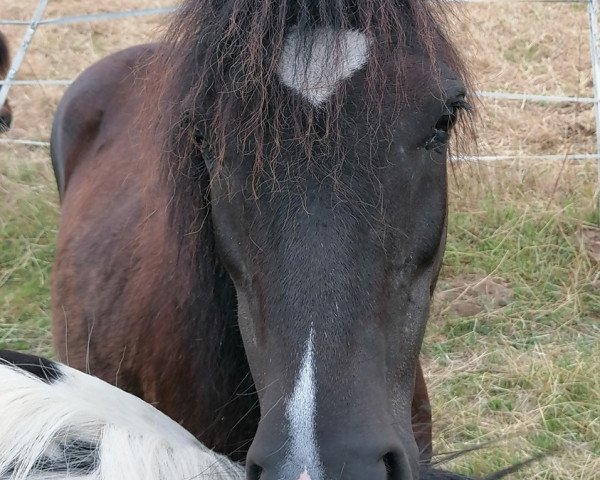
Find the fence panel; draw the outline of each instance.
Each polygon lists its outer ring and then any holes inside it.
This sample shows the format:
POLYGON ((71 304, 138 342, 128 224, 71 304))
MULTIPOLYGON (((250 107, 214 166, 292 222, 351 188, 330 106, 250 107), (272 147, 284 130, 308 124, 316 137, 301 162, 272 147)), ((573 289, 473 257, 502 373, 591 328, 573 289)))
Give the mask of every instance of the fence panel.
MULTIPOLYGON (((532 94, 517 92, 481 91, 476 93, 482 98, 489 98, 509 101, 572 104, 594 104, 596 116, 595 125, 597 147, 595 153, 577 153, 562 155, 547 154, 535 155, 501 154, 492 156, 460 157, 474 161, 491 161, 515 158, 532 158, 555 161, 571 160, 576 161, 598 159, 598 177, 600 186, 600 111, 598 104, 600 97, 600 34, 598 20, 600 15, 598 0, 527 0, 519 3, 578 4, 587 4, 588 11, 594 90, 594 97, 582 97, 532 94)), ((38 28, 51 25, 69 25, 90 22, 111 21, 121 19, 154 15, 167 15, 174 11, 175 7, 152 8, 43 19, 43 15, 49 0, 40 0, 38 5, 30 21, 6 19, 0 19, 0 25, 27 25, 27 29, 15 56, 7 76, 0 84, 0 105, 6 98, 11 87, 44 86, 67 86, 73 81, 69 79, 15 80, 33 37, 38 28)), ((47 147, 50 143, 45 139, 35 139, 0 137, 0 143, 47 147)), ((506 2, 506 0, 451 0, 455 2, 470 3, 489 3, 506 2)))

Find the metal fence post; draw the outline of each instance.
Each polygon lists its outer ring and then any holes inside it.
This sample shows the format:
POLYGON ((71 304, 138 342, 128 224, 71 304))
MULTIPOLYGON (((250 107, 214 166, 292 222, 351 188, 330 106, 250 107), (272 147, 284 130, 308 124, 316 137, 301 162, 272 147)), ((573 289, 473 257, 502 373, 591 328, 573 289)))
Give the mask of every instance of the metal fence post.
MULTIPOLYGON (((598 0, 589 0, 588 4, 588 8, 590 35, 590 48, 592 69, 594 89, 594 102, 596 125, 596 131, 597 153, 600 153, 600 63, 600 40, 598 18, 599 20, 598 0)), ((600 225, 600 158, 597 163, 598 173, 598 182, 596 194, 597 198, 598 218, 598 222, 600 225)))

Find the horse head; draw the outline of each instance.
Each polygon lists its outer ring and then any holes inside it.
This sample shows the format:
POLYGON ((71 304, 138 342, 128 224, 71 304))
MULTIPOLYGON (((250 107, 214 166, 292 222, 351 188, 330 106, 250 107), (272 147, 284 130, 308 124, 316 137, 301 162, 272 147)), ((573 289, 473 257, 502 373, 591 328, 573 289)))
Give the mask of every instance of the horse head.
POLYGON ((425 1, 334 2, 312 2, 262 2, 262 9, 242 1, 184 6, 181 14, 196 17, 180 24, 197 26, 202 18, 211 18, 199 42, 197 34, 175 29, 166 46, 186 61, 174 67, 173 91, 185 91, 168 151, 180 161, 168 171, 180 183, 199 182, 207 197, 202 223, 211 226, 219 258, 234 282, 237 295, 239 326, 260 402, 261 419, 247 458, 248 480, 323 480, 331 478, 418 479, 418 453, 411 427, 411 408, 417 360, 445 245, 447 209, 447 153, 449 136, 461 110, 468 109, 465 71, 425 1), (181 51, 194 51, 194 57, 180 56, 181 51))

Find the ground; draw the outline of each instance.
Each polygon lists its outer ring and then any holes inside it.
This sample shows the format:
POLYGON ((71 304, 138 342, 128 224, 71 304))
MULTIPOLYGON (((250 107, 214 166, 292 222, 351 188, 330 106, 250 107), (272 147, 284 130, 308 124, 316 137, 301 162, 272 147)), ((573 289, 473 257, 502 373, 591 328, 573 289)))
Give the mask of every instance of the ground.
MULTIPOLYGON (((594 114, 590 106, 519 103, 481 99, 478 103, 478 146, 466 145, 468 152, 486 155, 515 153, 515 161, 486 163, 455 161, 451 170, 449 238, 442 274, 423 351, 426 377, 432 394, 437 452, 441 452, 484 444, 486 448, 467 454, 452 463, 459 471, 481 475, 546 450, 554 454, 513 477, 522 479, 593 480, 600 471, 600 275, 600 234, 597 204, 597 170, 594 162, 549 162, 524 158, 536 154, 595 153, 594 114)), ((587 20, 585 5, 529 4, 457 5, 452 36, 464 52, 476 77, 476 89, 592 97, 587 20)), ((0 145, 0 347, 50 355, 48 279, 53 257, 58 213, 57 196, 46 149, 0 145)), ((158 37, 164 16, 40 28, 18 78, 26 79, 70 79, 95 60, 115 50, 158 37)), ((48 139, 52 113, 64 87, 14 87, 11 96, 16 116, 11 138, 48 139)), ((53 0, 49 5, 46 17, 172 5, 169 0, 53 0)), ((28 19, 38 2, 33 0, 0 0, 1 17, 28 19)), ((15 48, 24 32, 24 27, 3 27, 15 48)))

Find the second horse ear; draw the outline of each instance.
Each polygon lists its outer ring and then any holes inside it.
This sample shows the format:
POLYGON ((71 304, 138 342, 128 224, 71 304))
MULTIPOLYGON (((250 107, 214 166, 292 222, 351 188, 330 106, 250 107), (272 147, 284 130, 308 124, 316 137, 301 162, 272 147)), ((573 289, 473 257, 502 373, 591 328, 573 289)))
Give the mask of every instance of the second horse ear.
MULTIPOLYGON (((11 59, 7 40, 5 35, 0 31, 0 80, 4 80, 6 77, 10 68, 11 63, 11 59)), ((12 110, 9 104, 8 100, 6 100, 3 105, 0 105, 0 134, 6 132, 10 129, 12 122, 12 110)))

